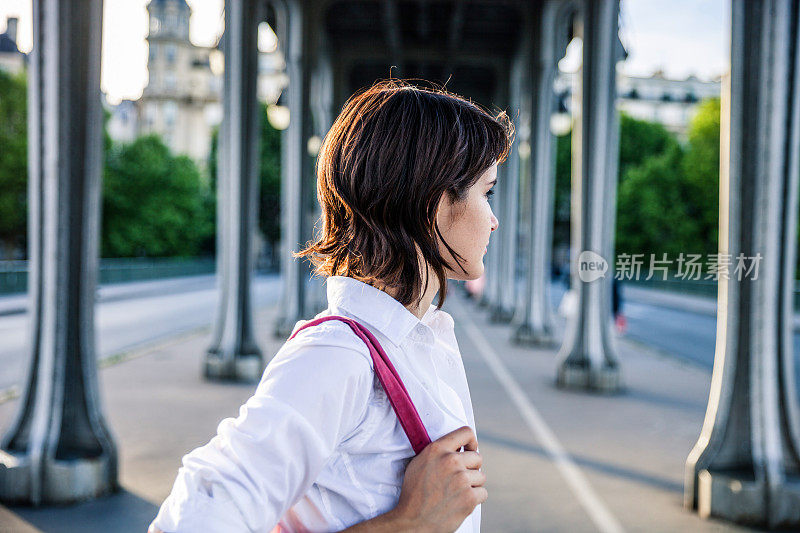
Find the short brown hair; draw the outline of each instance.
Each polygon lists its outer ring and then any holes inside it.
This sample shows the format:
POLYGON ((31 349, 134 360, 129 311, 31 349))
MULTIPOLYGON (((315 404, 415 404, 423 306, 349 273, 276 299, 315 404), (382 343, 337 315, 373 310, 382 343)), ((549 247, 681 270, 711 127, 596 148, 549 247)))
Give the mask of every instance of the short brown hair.
POLYGON ((379 81, 349 98, 322 143, 316 164, 317 194, 321 207, 322 228, 313 241, 293 257, 310 256, 315 274, 323 276, 343 275, 371 284, 397 289, 396 299, 407 307, 412 301, 418 305, 428 285, 427 275, 423 285, 418 247, 423 259, 430 264, 439 281, 439 310, 443 304, 448 290, 445 267, 454 270, 441 255, 435 238, 437 234, 463 270, 459 255, 444 241, 436 221, 436 212, 443 193, 447 192, 452 202, 464 201, 469 189, 489 167, 505 160, 509 153, 514 131, 513 124, 503 110, 495 117, 480 106, 440 87, 423 88, 397 78, 379 81))

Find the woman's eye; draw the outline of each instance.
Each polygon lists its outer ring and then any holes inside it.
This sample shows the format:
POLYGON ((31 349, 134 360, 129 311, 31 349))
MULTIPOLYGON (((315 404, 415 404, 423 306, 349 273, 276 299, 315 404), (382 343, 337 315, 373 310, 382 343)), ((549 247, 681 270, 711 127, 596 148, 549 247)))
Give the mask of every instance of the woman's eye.
POLYGON ((494 190, 492 189, 491 189, 487 191, 486 195, 485 195, 487 199, 490 198, 494 194, 494 190))

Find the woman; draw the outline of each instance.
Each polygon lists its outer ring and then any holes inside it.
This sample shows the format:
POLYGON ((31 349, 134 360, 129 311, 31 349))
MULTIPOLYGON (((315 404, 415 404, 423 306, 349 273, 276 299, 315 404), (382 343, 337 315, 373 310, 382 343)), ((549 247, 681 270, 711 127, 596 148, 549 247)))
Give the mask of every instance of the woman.
POLYGON ((317 191, 322 210, 322 228, 315 242, 293 256, 310 258, 318 275, 325 276, 329 308, 316 316, 341 315, 358 321, 375 335, 400 376, 433 442, 416 456, 375 374, 368 348, 345 323, 335 319, 297 331, 306 321, 297 322, 296 335, 286 342, 267 367, 254 395, 241 407, 238 418, 222 420, 212 441, 184 456, 175 484, 153 523, 150 531, 270 531, 277 523, 281 531, 480 531, 480 505, 487 497, 475 433, 473 410, 451 316, 440 309, 447 294, 447 279, 472 280, 483 275, 483 259, 490 235, 498 225, 489 203, 499 164, 507 157, 514 129, 504 112, 495 118, 474 104, 441 89, 422 89, 394 79, 380 82, 350 98, 323 141, 317 162, 317 191))

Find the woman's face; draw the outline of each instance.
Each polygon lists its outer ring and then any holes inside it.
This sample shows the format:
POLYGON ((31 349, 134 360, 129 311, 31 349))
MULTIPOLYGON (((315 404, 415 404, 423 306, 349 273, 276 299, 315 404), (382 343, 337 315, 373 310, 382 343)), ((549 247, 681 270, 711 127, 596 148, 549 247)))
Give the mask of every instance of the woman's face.
POLYGON ((483 258, 486 252, 491 233, 499 226, 499 221, 494 215, 489 202, 489 191, 493 188, 497 178, 497 164, 494 164, 477 180, 469 190, 466 197, 462 202, 452 203, 447 194, 443 195, 437 214, 437 222, 444 239, 462 258, 461 263, 466 273, 459 268, 458 263, 446 247, 439 241, 439 246, 444 258, 456 270, 446 269, 448 279, 461 280, 472 280, 480 278, 484 271, 483 258))

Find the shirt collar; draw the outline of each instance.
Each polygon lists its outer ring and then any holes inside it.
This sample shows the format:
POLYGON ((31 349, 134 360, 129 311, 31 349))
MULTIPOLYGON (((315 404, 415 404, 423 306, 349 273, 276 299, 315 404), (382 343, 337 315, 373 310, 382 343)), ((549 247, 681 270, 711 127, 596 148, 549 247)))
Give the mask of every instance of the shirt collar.
POLYGON ((452 319, 441 310, 437 311, 435 305, 431 304, 422 321, 398 301, 385 292, 363 282, 347 276, 329 276, 326 280, 326 290, 329 308, 334 315, 336 309, 342 309, 347 311, 361 322, 372 326, 396 345, 400 345, 413 331, 420 340, 434 341, 434 329, 443 322, 452 326, 452 319))

